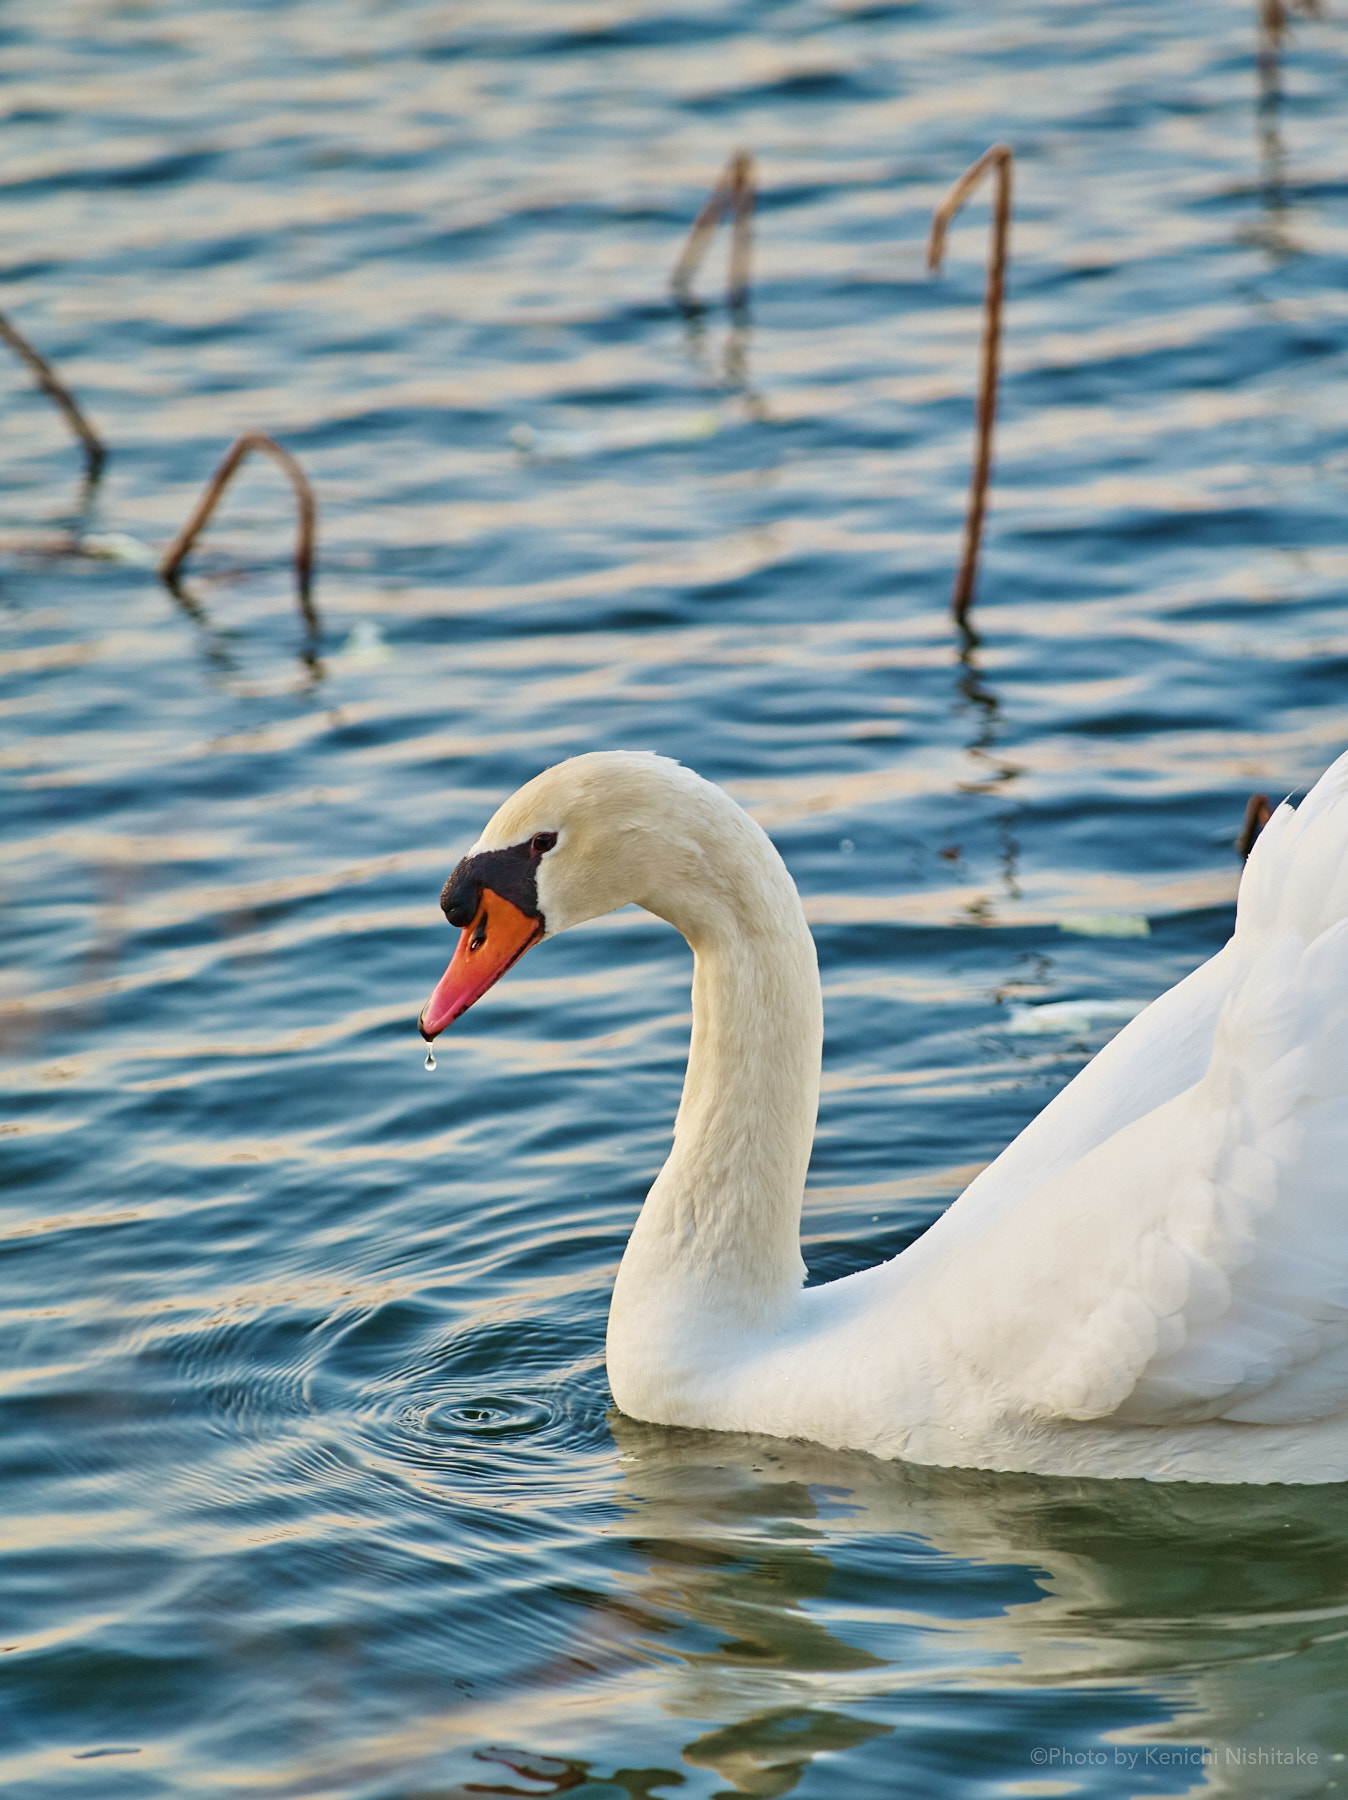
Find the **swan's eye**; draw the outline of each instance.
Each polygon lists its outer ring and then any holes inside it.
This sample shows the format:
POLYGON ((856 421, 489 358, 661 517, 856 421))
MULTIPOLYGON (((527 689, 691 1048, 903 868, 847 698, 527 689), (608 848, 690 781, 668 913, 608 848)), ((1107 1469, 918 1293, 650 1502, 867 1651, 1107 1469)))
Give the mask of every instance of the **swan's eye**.
POLYGON ((535 857, 540 857, 556 845, 558 837, 557 831, 544 831, 535 834, 531 842, 530 848, 531 854, 535 857))

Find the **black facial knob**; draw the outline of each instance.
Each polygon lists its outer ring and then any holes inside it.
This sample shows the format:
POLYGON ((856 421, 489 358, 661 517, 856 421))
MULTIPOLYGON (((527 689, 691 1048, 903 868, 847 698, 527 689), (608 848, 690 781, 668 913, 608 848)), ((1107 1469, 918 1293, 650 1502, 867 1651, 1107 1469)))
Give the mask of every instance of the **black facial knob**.
POLYGON ((472 923, 478 912, 481 901, 481 885, 461 862, 453 871, 442 889, 440 900, 441 907, 448 921, 456 927, 465 928, 472 923))

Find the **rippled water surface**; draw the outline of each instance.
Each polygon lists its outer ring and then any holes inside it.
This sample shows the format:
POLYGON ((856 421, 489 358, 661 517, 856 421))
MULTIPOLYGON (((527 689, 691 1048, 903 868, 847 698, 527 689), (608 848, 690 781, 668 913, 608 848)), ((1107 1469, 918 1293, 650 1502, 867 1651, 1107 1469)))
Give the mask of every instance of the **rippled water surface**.
POLYGON ((794 1445, 640 1427, 612 1412, 601 1358, 607 1297, 627 1231, 667 1144, 687 1045, 689 953, 666 926, 630 911, 541 948, 446 1038, 428 1076, 412 1021, 451 949, 439 884, 497 802, 542 766, 587 747, 657 748, 725 784, 773 834, 806 899, 826 983, 826 1083, 804 1222, 812 1279, 867 1265, 908 1243, 1105 1039, 1110 1008, 1064 1035, 1012 1029, 1027 1003, 1146 1001, 1216 948, 1230 928, 1246 795, 1304 786, 1348 741, 1348 22, 1304 17, 1261 67, 1253 3, 1143 0, 491 0, 200 4, 11 0, 0 11, 2 308, 60 367, 113 449, 88 506, 63 422, 14 361, 0 366, 0 1043, 3 1053, 0 1783, 8 1797, 594 1795, 1318 1794, 1348 1787, 1348 1498, 1336 1490, 1185 1490, 916 1470, 794 1445), (966 477, 987 207, 958 223, 940 282, 922 270, 929 209, 968 161, 998 138, 1018 152, 1004 408, 975 647, 962 657, 946 615, 966 477), (289 588, 290 497, 273 467, 249 465, 193 560, 177 605, 135 547, 165 544, 232 436, 268 429, 304 461, 320 496, 319 648, 309 661, 289 588), (718 167, 738 144, 755 150, 762 179, 750 316, 726 317, 721 243, 700 277, 707 310, 681 319, 666 286, 679 241, 718 167))

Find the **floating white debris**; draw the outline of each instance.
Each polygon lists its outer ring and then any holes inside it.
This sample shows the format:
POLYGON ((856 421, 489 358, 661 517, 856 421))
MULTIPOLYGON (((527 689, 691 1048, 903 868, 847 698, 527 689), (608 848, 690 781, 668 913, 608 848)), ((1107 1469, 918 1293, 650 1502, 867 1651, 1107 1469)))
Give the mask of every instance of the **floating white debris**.
POLYGON ((1014 1035, 1081 1034, 1100 1024, 1123 1024, 1137 1016, 1149 1002, 1139 1000, 1082 999, 1012 1007, 1007 1030, 1014 1035))
POLYGON ((436 1069, 436 1061, 432 1049, 428 1048, 423 1066, 428 1071, 436 1069))
POLYGON ((79 540, 80 551, 89 556, 145 568, 157 568, 160 556, 151 546, 126 533, 120 532, 89 533, 79 540))
POLYGON ((722 424, 721 416, 712 410, 679 416, 669 421, 600 430, 539 430, 526 423, 518 423, 510 429, 510 440, 521 454, 533 460, 547 462, 576 460, 587 456, 609 452, 640 449, 701 440, 717 434, 722 424))
POLYGON ((378 625, 371 621, 360 621, 353 628, 344 644, 332 660, 346 667, 371 667, 384 665, 393 660, 394 652, 385 639, 378 625))
POLYGON ((1112 938, 1144 938, 1150 936, 1150 924, 1146 916, 1121 913, 1102 913, 1062 919, 1058 921, 1059 930, 1066 933, 1091 937, 1112 938))

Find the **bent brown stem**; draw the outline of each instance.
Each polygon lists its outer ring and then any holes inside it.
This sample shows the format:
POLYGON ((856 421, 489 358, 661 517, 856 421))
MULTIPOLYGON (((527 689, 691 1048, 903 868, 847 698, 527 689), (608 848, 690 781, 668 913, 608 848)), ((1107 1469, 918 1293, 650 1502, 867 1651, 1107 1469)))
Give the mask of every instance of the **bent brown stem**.
POLYGON ((933 214, 927 250, 928 272, 940 274, 948 225, 988 170, 997 170, 984 306, 980 380, 975 427, 975 453, 967 510, 963 555, 952 593, 952 614, 960 627, 965 629, 973 595, 992 464, 992 451, 998 393, 1002 316, 1012 198, 1013 150, 1002 143, 988 149, 957 180, 933 214))
POLYGON ((91 486, 98 480, 106 459, 106 448, 81 411, 77 403, 46 360, 4 316, 0 313, 0 335, 32 372, 43 389, 59 408, 83 446, 86 465, 86 482, 91 486))
POLYGON ((732 239, 727 298, 731 309, 742 309, 747 302, 751 277, 752 224, 756 193, 754 162, 750 151, 738 150, 729 160, 696 218, 673 271, 670 281, 676 295, 686 302, 692 301, 691 283, 701 265, 717 226, 728 211, 732 214, 732 239))
POLYGON ((311 596, 316 516, 316 504, 311 486, 299 462, 273 439, 261 433, 245 433, 231 446, 189 517, 165 553, 159 567, 160 578, 176 592, 178 571, 213 513, 227 485, 248 453, 255 450, 266 452, 282 467, 290 482, 297 501, 297 529, 294 560, 298 599, 311 639, 318 637, 319 623, 311 596))
POLYGON ((1271 812, 1268 796, 1263 793, 1252 793, 1248 801, 1241 830, 1236 839, 1236 848, 1243 861, 1247 860, 1260 834, 1271 818, 1271 812))

